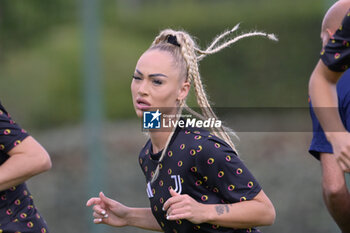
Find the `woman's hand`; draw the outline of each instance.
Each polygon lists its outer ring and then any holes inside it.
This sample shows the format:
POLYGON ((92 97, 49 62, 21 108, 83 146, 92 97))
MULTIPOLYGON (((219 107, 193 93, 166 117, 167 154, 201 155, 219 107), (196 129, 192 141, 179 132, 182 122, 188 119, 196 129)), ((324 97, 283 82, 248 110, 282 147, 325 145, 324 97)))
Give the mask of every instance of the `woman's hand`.
POLYGON ((88 200, 86 204, 86 206, 92 206, 93 204, 93 211, 94 223, 99 224, 101 223, 106 224, 117 227, 122 227, 128 225, 127 216, 130 210, 130 208, 125 206, 120 203, 116 201, 106 197, 102 192, 100 192, 99 197, 95 197, 88 200))
POLYGON ((167 219, 169 220, 173 220, 186 219, 191 222, 195 224, 199 224, 207 221, 206 220, 205 216, 206 217, 205 213, 206 209, 205 210, 205 205, 198 202, 188 195, 187 194, 181 195, 176 192, 172 189, 170 189, 170 193, 172 197, 167 200, 164 204, 163 206, 163 210, 167 212, 167 219))
POLYGON ((275 219, 275 211, 271 202, 262 190, 252 200, 239 202, 230 204, 203 204, 198 202, 186 194, 180 195, 171 189, 170 193, 172 197, 167 200, 164 204, 163 208, 167 213, 167 220, 173 220, 186 219, 195 224, 206 223, 218 225, 223 227, 238 228, 249 228, 259 226, 272 225, 275 219))

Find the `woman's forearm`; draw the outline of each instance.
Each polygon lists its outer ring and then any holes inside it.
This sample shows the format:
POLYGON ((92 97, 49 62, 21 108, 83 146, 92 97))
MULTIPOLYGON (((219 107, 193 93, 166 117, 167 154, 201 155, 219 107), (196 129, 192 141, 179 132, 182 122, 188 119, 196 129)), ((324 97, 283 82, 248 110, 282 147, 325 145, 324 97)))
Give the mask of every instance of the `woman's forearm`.
POLYGON ((128 223, 127 225, 136 227, 149 230, 158 231, 162 232, 162 230, 160 226, 154 216, 150 208, 130 208, 130 211, 127 217, 127 221, 128 223))
POLYGON ((37 174, 45 171, 51 168, 51 161, 45 149, 42 148, 33 138, 29 136, 20 144, 14 148, 9 152, 10 157, 0 166, 0 191, 5 190, 11 187, 22 183, 31 177, 37 174))
POLYGON ((0 166, 0 190, 5 190, 10 188, 10 187, 18 185, 24 182, 33 176, 44 171, 49 170, 50 166, 48 162, 42 161, 36 161, 31 158, 31 156, 19 155, 15 155, 10 157, 7 161, 0 166))
POLYGON ((267 206, 254 200, 250 200, 233 204, 223 204, 209 205, 207 213, 208 214, 208 218, 207 222, 211 224, 218 225, 225 227, 236 228, 249 228, 253 227, 260 226, 272 225, 275 219, 275 212, 273 206, 267 206))
POLYGON ((228 204, 204 204, 198 202, 188 195, 186 194, 181 195, 170 189, 171 197, 164 203, 163 208, 166 212, 168 220, 172 221, 182 219, 186 219, 195 224, 208 223, 224 227, 235 228, 248 228, 273 224, 275 217, 275 211, 271 202, 262 190, 251 200, 228 204))

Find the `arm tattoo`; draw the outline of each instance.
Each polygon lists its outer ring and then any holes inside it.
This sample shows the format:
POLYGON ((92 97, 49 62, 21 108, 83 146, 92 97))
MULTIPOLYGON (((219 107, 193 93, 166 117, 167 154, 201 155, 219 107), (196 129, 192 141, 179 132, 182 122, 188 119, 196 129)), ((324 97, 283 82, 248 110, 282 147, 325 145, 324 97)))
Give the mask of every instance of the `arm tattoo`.
POLYGON ((228 205, 224 205, 226 210, 226 213, 229 213, 230 209, 229 209, 228 205))
POLYGON ((215 206, 216 211, 219 216, 223 214, 224 214, 224 213, 226 209, 226 213, 229 213, 230 211, 229 205, 231 206, 232 204, 226 204, 224 205, 219 205, 215 206))
POLYGON ((223 214, 224 212, 224 207, 222 205, 219 205, 215 206, 216 211, 219 216, 223 214))

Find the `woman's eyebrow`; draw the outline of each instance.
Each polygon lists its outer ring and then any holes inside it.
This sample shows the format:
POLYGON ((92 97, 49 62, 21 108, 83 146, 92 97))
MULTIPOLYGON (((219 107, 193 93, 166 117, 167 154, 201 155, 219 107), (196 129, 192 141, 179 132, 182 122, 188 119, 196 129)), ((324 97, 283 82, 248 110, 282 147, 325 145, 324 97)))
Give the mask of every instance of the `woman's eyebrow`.
POLYGON ((165 77, 169 77, 165 75, 160 73, 157 73, 148 75, 150 77, 160 76, 165 77))
MULTIPOLYGON (((153 77, 157 76, 168 77, 167 75, 160 73, 156 73, 152 74, 149 74, 148 77, 153 77)), ((136 71, 139 75, 144 76, 142 72, 140 72, 137 68, 136 71)))
POLYGON ((143 76, 143 73, 141 72, 137 69, 136 68, 136 72, 142 76, 143 76))

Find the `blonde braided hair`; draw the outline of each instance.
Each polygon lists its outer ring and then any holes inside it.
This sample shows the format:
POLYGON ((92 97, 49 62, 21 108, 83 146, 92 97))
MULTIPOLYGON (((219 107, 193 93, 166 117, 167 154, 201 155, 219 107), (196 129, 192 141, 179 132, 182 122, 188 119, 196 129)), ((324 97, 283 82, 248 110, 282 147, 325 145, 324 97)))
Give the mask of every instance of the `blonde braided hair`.
MULTIPOLYGON (((166 29, 160 32, 153 42, 149 50, 153 50, 158 49, 158 50, 170 52, 174 58, 175 64, 180 69, 180 76, 184 77, 186 81, 193 85, 196 95, 197 103, 201 110, 201 115, 188 107, 185 100, 180 101, 178 111, 176 115, 178 117, 184 109, 198 117, 204 120, 211 118, 218 119, 209 102, 201 80, 198 65, 198 61, 202 60, 207 55, 216 53, 243 38, 255 36, 261 36, 266 37, 269 39, 277 41, 276 35, 255 31, 239 35, 219 45, 218 44, 220 40, 237 30, 240 27, 238 23, 234 28, 221 34, 215 38, 208 48, 204 50, 199 49, 195 42, 187 32, 183 31, 175 31, 171 29, 166 29), (168 41, 169 36, 175 36, 178 45, 170 43, 168 41)), ((227 132, 229 129, 222 126, 216 130, 212 129, 212 134, 222 139, 231 146, 234 151, 236 151, 235 146, 227 132)), ((151 182, 155 181, 159 175, 160 165, 165 155, 170 142, 175 132, 175 127, 168 137, 164 148, 158 161, 158 165, 152 178, 151 182)))

